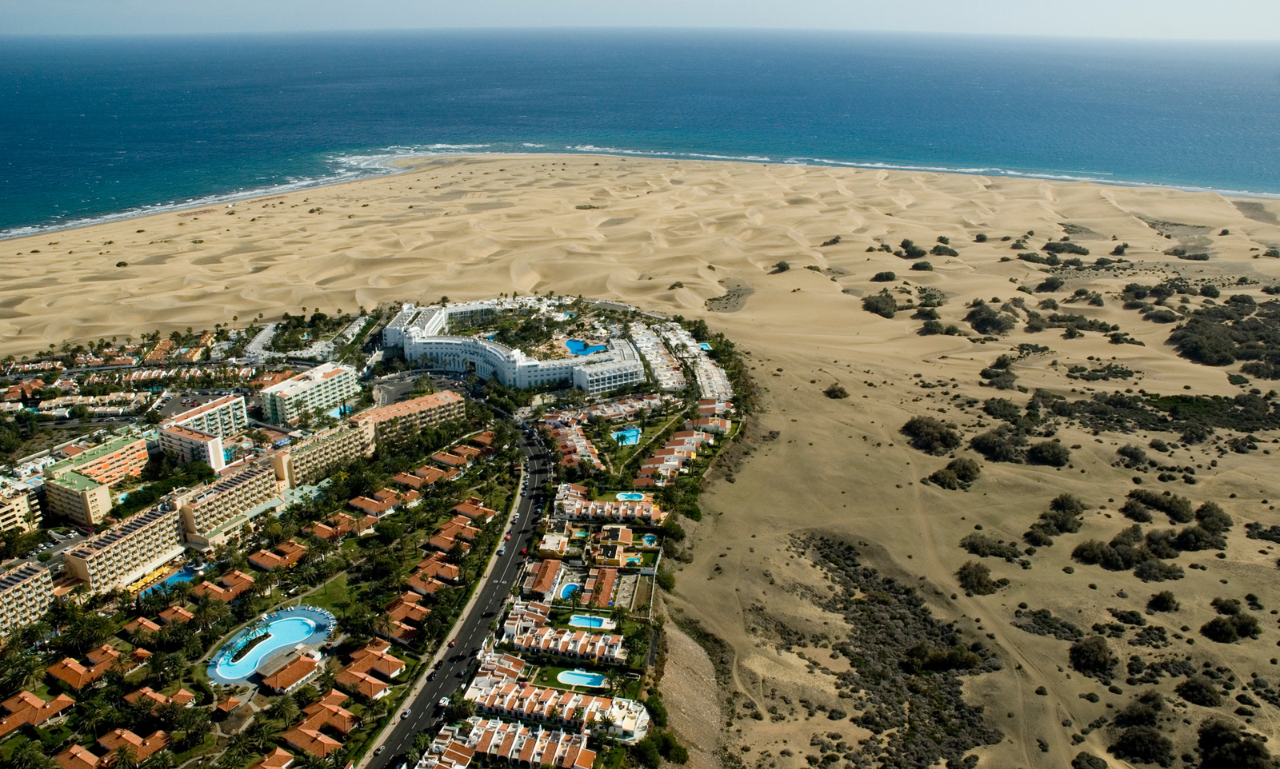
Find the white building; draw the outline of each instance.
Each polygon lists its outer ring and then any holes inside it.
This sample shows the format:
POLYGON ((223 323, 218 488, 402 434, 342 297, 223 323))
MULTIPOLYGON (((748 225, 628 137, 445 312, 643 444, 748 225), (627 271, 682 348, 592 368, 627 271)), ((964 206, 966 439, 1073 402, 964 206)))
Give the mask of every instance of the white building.
POLYGON ((71 549, 65 555, 66 569, 78 579, 87 583, 92 592, 101 592, 127 586, 183 553, 183 528, 178 507, 171 499, 166 499, 155 506, 133 516, 123 522, 71 549))
POLYGON ((33 622, 46 612, 54 597, 52 577, 46 568, 32 564, 24 564, 0 574, 0 635, 33 622))
POLYGON ((526 306, 515 300, 511 302, 474 303, 419 308, 407 303, 383 332, 384 346, 403 347, 406 360, 425 362, 433 367, 460 373, 473 373, 482 378, 496 378, 502 385, 524 389, 566 382, 595 395, 646 381, 644 367, 634 346, 626 339, 609 339, 605 351, 570 358, 539 360, 519 350, 480 337, 450 336, 446 334, 450 319, 526 306))
POLYGON ((267 420, 279 424, 295 422, 307 413, 321 413, 342 405, 360 393, 355 369, 329 363, 325 363, 264 389, 261 393, 264 413, 267 420))
POLYGON ((239 395, 221 397, 176 415, 165 421, 164 426, 175 425, 225 438, 234 436, 244 431, 247 425, 247 412, 244 397, 239 395))
POLYGON ((181 462, 196 462, 206 464, 218 473, 225 468, 225 455, 222 438, 218 435, 179 425, 173 424, 160 429, 159 433, 161 449, 167 454, 176 458, 181 462))

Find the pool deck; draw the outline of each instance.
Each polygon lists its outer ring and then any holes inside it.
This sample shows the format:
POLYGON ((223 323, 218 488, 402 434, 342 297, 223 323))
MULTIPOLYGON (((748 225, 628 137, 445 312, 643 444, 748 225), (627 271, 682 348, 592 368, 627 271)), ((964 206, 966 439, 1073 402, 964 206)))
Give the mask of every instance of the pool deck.
POLYGON ((306 606, 282 608, 272 613, 266 620, 268 624, 273 620, 296 616, 301 616, 317 622, 315 630, 307 637, 295 643, 291 643, 264 656, 252 672, 242 677, 232 678, 225 677, 216 671, 219 660, 253 629, 255 623, 251 621, 230 637, 208 660, 206 672, 212 682, 225 685, 233 685, 246 683, 264 670, 268 670, 286 657, 292 654, 297 647, 301 646, 308 650, 316 648, 323 644, 333 632, 337 620, 327 611, 316 607, 306 606))

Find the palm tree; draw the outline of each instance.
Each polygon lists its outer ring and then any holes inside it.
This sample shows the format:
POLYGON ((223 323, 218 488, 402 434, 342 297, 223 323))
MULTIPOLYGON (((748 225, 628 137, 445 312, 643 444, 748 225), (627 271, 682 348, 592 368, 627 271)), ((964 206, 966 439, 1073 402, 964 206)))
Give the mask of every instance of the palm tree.
POLYGON ((115 759, 113 765, 115 769, 139 769, 139 765, 134 752, 125 745, 121 745, 114 753, 115 759))
POLYGON ((143 763, 143 769, 175 769, 177 762, 176 758, 172 752, 166 749, 162 749, 151 756, 143 763))
POLYGON ((14 769, 56 769, 57 765, 53 759, 43 752, 43 744, 37 740, 27 740, 13 750, 8 763, 14 769))

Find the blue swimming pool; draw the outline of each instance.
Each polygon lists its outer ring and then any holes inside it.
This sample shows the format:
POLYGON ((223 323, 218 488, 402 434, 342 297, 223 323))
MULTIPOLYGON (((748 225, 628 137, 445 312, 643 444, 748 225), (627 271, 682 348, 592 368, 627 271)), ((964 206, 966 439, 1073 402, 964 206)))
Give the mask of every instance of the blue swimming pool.
POLYGON ((633 492, 622 492, 616 494, 616 498, 621 501, 639 501, 643 500, 645 495, 643 493, 633 492))
POLYGON ((190 567, 184 567, 184 568, 143 591, 140 595, 144 596, 159 589, 167 590, 177 584, 184 582, 188 582, 194 579, 196 575, 196 571, 190 567))
POLYGON ((589 615, 572 615, 569 620, 568 624, 573 627, 592 628, 602 628, 606 622, 603 618, 589 615))
POLYGON ((711 351, 713 348, 709 343, 703 342, 699 344, 700 348, 705 351, 711 351))
POLYGON ((613 433, 612 437, 618 445, 625 446, 637 445, 642 433, 639 428, 628 428, 613 433))
POLYGON ((605 351, 608 348, 604 345, 592 345, 581 340, 576 340, 570 339, 565 342, 566 348, 574 355, 583 356, 605 351))
POLYGON ((653 547, 657 545, 657 539, 656 535, 652 534, 645 534, 643 537, 643 542, 645 546, 649 547, 653 547))
POLYGON ((242 682, 252 676, 267 659, 277 652, 300 644, 315 645, 323 641, 330 633, 334 624, 334 617, 326 611, 310 607, 297 607, 283 610, 267 617, 263 622, 242 631, 221 648, 208 667, 208 675, 217 683, 228 684, 242 682), (265 639, 259 641, 240 659, 233 661, 237 653, 252 641, 265 635, 265 639))
POLYGON ((558 674, 557 679, 560 683, 572 686, 577 686, 591 688, 604 688, 607 680, 603 674, 589 672, 581 670, 574 670, 572 671, 563 671, 558 674))
POLYGON ((567 584, 562 586, 559 593, 559 597, 562 599, 568 599, 576 592, 580 590, 580 586, 576 584, 567 584))

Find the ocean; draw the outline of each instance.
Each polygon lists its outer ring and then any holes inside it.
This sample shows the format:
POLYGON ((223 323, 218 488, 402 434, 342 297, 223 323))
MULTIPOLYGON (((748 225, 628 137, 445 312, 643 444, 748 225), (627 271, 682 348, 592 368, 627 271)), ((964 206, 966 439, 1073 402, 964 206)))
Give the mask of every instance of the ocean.
POLYGON ((663 31, 454 31, 221 37, 0 38, 0 238, 184 206, 389 173, 396 157, 427 154, 565 152, 936 170, 1169 186, 1280 196, 1280 47, 1272 45, 1159 43, 807 32, 663 31))

